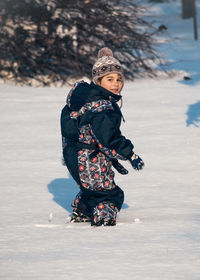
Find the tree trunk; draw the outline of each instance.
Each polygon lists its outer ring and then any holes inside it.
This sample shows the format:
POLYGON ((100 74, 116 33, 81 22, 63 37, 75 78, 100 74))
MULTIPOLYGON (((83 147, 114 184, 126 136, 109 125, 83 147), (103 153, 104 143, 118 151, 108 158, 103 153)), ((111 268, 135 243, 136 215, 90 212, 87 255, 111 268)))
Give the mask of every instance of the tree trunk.
POLYGON ((194 17, 194 16, 196 13, 195 4, 195 0, 182 0, 182 17, 183 19, 187 19, 193 17, 194 17))

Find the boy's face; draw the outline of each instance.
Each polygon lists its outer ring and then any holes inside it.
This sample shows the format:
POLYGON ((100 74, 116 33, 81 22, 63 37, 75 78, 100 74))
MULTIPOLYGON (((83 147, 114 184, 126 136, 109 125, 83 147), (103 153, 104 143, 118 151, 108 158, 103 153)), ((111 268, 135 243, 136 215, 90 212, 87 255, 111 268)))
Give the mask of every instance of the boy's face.
POLYGON ((105 76, 100 80, 102 81, 98 81, 97 84, 106 89, 110 91, 115 94, 119 95, 123 85, 122 76, 116 73, 112 73, 105 76))

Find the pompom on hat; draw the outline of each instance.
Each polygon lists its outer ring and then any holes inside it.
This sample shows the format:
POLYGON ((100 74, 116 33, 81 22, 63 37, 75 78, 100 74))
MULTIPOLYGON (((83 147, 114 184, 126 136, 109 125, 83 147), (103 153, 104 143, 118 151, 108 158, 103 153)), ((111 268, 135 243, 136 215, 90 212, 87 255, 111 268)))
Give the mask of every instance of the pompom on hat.
POLYGON ((92 71, 92 79, 95 84, 97 84, 97 80, 102 77, 109 74, 114 73, 121 75, 123 83, 124 85, 124 78, 121 65, 119 61, 115 58, 114 59, 112 50, 106 47, 103 48, 98 51, 98 58, 96 62, 93 66, 92 71))
POLYGON ((98 53, 98 59, 104 56, 109 56, 113 57, 113 53, 112 50, 106 47, 105 47, 101 49, 100 49, 98 53))

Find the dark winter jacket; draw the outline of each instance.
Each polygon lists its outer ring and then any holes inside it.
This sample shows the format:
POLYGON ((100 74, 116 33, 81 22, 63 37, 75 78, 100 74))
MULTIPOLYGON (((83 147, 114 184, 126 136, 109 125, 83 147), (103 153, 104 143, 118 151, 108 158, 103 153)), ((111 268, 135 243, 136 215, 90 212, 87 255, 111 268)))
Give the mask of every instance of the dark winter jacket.
POLYGON ((93 83, 89 84, 84 82, 78 82, 72 89, 68 95, 66 105, 63 109, 61 115, 61 129, 63 140, 63 154, 66 165, 72 176, 80 186, 90 191, 101 191, 114 190, 116 187, 114 180, 114 173, 112 169, 113 159, 119 159, 126 160, 130 159, 133 153, 133 144, 121 134, 120 127, 122 116, 119 106, 117 104, 121 97, 93 83))
POLYGON ((111 157, 125 160, 130 159, 133 153, 133 146, 130 140, 127 139, 121 134, 120 127, 122 116, 120 109, 116 102, 120 100, 121 96, 115 94, 93 83, 89 84, 84 82, 79 82, 72 89, 67 98, 67 104, 64 108, 61 115, 61 126, 62 136, 66 138, 66 142, 71 143, 70 140, 88 144, 94 144, 94 140, 101 150, 111 157), (78 117, 79 131, 71 131, 72 126, 68 127, 65 121, 69 107, 70 109, 70 116, 72 119, 78 117), (90 124, 92 137, 87 136, 82 133, 81 127, 84 127, 90 124))

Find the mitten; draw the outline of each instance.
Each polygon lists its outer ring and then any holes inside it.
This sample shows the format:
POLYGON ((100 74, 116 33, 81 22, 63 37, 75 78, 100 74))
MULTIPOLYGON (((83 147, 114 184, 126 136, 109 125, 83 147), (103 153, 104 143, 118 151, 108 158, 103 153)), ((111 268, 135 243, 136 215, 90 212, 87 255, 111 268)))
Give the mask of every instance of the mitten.
POLYGON ((138 156, 139 155, 133 154, 130 160, 132 166, 135 170, 139 170, 143 169, 144 165, 144 164, 143 160, 138 156))
POLYGON ((119 162, 117 159, 112 159, 112 164, 115 169, 121 174, 124 175, 128 174, 128 170, 123 167, 119 162))

